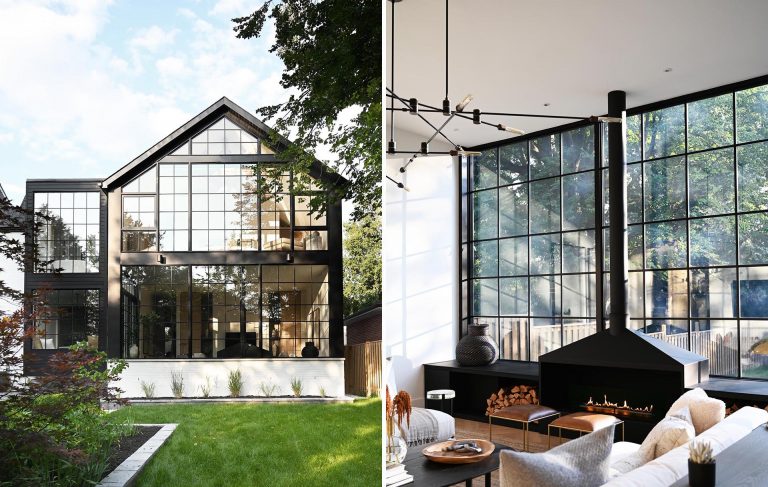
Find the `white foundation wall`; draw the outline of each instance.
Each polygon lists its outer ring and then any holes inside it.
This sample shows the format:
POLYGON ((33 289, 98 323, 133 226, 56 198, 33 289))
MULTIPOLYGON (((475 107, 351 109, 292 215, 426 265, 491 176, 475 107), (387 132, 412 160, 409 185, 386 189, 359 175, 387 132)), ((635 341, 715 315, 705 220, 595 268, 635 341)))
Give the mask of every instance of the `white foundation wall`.
POLYGON ((122 396, 128 398, 145 398, 141 385, 141 381, 155 384, 155 397, 171 397, 171 375, 173 371, 181 372, 184 382, 184 397, 202 397, 201 386, 206 385, 206 377, 210 378, 211 396, 229 396, 228 375, 230 371, 240 370, 243 378, 243 389, 240 396, 264 396, 259 387, 261 383, 277 385, 279 389, 272 395, 292 395, 291 378, 297 378, 302 381, 303 395, 319 396, 321 386, 325 389, 326 397, 344 397, 344 359, 247 359, 207 360, 203 359, 187 360, 127 360, 129 367, 121 374, 121 380, 113 384, 125 391, 122 396))
MULTIPOLYGON (((415 405, 424 406, 424 385, 422 364, 454 359, 458 333, 458 251, 458 162, 455 157, 446 156, 417 157, 404 174, 398 170, 408 158, 387 156, 384 173, 398 181, 403 181, 408 191, 399 188, 389 180, 384 181, 383 333, 385 338, 386 382, 410 393, 415 405)), ((407 133, 397 132, 398 150, 417 149, 422 139, 407 133)), ((430 145, 430 150, 443 151, 449 148, 434 141, 430 145)))

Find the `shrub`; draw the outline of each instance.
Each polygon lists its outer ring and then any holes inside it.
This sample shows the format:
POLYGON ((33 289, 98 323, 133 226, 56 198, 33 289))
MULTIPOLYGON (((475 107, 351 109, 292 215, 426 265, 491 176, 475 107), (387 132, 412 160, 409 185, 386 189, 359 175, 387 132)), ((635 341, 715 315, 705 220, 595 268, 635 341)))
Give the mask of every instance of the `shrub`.
POLYGON ((297 378, 291 378, 291 388, 295 397, 300 397, 302 393, 303 389, 302 383, 301 379, 297 378))
POLYGON ((279 387, 271 382, 260 382, 259 388, 261 392, 264 397, 271 397, 279 391, 279 387))
POLYGON ((229 372, 228 377, 228 386, 231 397, 240 397, 243 387, 243 380, 241 370, 237 369, 229 372))
POLYGON ((209 376, 205 376, 205 384, 200 385, 200 389, 202 394, 204 398, 208 398, 210 395, 212 388, 211 381, 209 376))
POLYGON ((150 399, 155 397, 155 384, 152 382, 146 382, 142 380, 141 382, 140 380, 140 385, 145 396, 145 397, 150 399))
POLYGON ((171 373, 171 387, 172 393, 175 398, 179 399, 183 397, 184 387, 184 383, 182 373, 183 372, 174 370, 171 373))

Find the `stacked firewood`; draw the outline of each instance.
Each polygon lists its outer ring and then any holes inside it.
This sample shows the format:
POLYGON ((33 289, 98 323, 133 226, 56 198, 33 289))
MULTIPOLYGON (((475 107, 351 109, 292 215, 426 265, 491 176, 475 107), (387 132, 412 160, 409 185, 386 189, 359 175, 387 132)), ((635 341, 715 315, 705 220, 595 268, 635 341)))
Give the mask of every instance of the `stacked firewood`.
POLYGON ((539 399, 534 386, 522 385, 511 387, 507 392, 501 387, 498 392, 492 394, 489 399, 486 400, 487 404, 486 415, 487 416, 503 408, 514 405, 526 405, 528 404, 539 405, 539 399))

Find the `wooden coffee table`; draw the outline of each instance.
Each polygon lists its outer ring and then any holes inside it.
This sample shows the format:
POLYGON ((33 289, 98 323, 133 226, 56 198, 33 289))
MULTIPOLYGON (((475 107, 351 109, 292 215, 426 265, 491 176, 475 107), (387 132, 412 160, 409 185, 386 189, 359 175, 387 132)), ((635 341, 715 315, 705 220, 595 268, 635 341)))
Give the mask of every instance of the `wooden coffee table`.
POLYGON ((487 458, 479 462, 466 464, 443 464, 430 461, 422 454, 422 450, 430 445, 421 445, 413 447, 409 447, 403 463, 407 472, 414 477, 413 487, 440 487, 449 486, 463 481, 469 487, 475 477, 485 476, 485 487, 491 487, 491 473, 499 468, 499 452, 504 449, 508 450, 512 448, 494 441, 495 448, 493 453, 487 458))

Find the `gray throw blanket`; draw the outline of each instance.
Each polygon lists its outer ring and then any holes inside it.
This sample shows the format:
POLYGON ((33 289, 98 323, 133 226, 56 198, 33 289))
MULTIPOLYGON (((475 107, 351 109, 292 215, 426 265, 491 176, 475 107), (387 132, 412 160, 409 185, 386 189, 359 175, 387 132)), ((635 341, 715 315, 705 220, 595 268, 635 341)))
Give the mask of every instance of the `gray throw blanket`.
POLYGON ((438 422, 436 417, 430 410, 422 408, 413 407, 410 421, 410 426, 407 431, 407 436, 405 439, 408 446, 412 446, 424 444, 432 442, 436 440, 438 433, 438 422))

